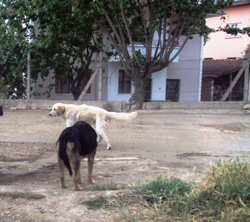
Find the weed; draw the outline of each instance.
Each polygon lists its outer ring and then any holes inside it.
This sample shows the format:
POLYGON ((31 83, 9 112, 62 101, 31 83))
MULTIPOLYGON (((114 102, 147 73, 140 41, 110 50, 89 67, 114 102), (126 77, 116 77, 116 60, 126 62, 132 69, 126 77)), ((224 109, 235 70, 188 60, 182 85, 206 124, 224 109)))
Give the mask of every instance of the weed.
POLYGON ((27 199, 35 200, 45 198, 45 196, 40 194, 36 194, 20 193, 15 193, 11 194, 11 197, 14 199, 20 198, 27 199))
POLYGON ((97 210, 101 208, 106 209, 110 209, 108 210, 114 209, 116 208, 116 204, 115 206, 114 202, 110 202, 106 197, 101 196, 96 199, 87 201, 80 202, 82 203, 80 204, 86 205, 88 209, 95 210, 97 210))
POLYGON ((119 187, 117 183, 110 181, 108 181, 108 184, 102 185, 93 184, 92 187, 94 191, 99 191, 114 190, 118 190, 122 188, 120 187, 119 187))
POLYGON ((158 176, 154 181, 145 182, 132 187, 136 191, 135 202, 132 204, 126 204, 127 199, 118 196, 116 200, 118 216, 114 216, 113 221, 187 221, 218 221, 225 222, 250 221, 250 165, 248 161, 238 159, 225 161, 222 159, 211 166, 205 173, 202 179, 202 183, 195 186, 182 180, 171 177, 158 176))

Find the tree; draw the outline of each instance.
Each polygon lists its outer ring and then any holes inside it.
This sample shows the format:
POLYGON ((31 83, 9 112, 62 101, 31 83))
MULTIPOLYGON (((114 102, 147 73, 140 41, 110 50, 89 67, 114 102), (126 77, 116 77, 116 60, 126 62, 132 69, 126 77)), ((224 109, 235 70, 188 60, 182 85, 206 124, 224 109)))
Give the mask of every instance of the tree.
MULTIPOLYGON (((250 38, 250 26, 248 27, 244 27, 241 29, 237 27, 230 27, 230 25, 229 24, 225 24, 224 26, 217 27, 219 28, 215 30, 214 28, 213 32, 215 32, 222 31, 227 33, 228 34, 235 35, 235 36, 239 34, 239 33, 241 34, 245 34, 249 36, 250 38)), ((226 18, 227 17, 223 16, 222 15, 221 20, 223 20, 224 23, 226 19, 226 18)))
POLYGON ((0 6, 0 87, 2 92, 4 92, 7 97, 10 98, 15 94, 15 98, 22 98, 25 94, 26 87, 25 84, 25 75, 27 68, 27 56, 29 41, 29 37, 33 34, 30 32, 28 32, 29 28, 28 20, 24 16, 20 8, 24 7, 20 1, 19 5, 17 2, 10 7, 9 1, 1 1, 0 6))
POLYGON ((205 36, 211 31, 206 25, 206 16, 210 13, 215 13, 220 9, 232 4, 233 0, 159 0, 109 0, 81 1, 75 0, 75 6, 81 9, 84 14, 91 17, 107 36, 111 42, 116 52, 120 57, 120 61, 128 75, 134 83, 135 91, 132 96, 130 102, 136 104, 136 109, 140 109, 143 103, 145 91, 149 79, 154 73, 167 67, 176 57, 181 51, 189 39, 196 35, 205 36), (139 43, 145 47, 145 53, 143 53, 135 47, 139 43), (172 54, 178 42, 181 44, 174 55, 172 54), (182 36, 183 41, 179 41, 182 36), (131 53, 128 48, 132 49, 131 53))
MULTIPOLYGON (((27 64, 27 52, 30 51, 31 55, 32 77, 33 81, 37 80, 39 75, 44 80, 50 73, 54 73, 54 77, 58 76, 70 83, 70 89, 74 99, 77 100, 82 90, 83 85, 82 82, 84 75, 88 78, 94 71, 89 67, 94 60, 96 53, 98 53, 103 49, 102 40, 102 33, 98 31, 91 18, 85 16, 73 6, 71 1, 45 0, 46 1, 32 0, 1 0, 1 12, 2 23, 17 23, 15 31, 16 35, 22 37, 21 41, 17 40, 23 49, 18 52, 22 58, 16 59, 22 62, 22 72, 26 76, 27 64), (28 41, 28 34, 32 33, 32 41, 28 41)), ((1 63, 5 69, 8 63, 12 63, 11 58, 1 59, 1 63)), ((7 69, 5 75, 12 78, 14 73, 7 69)), ((6 28, 11 26, 6 24, 2 31, 3 36, 5 36, 6 28)), ((52 84, 45 93, 49 96, 50 92, 54 85, 52 84)), ((0 41, 0 49, 4 48, 6 44, 0 41)), ((14 42, 10 40, 9 44, 15 46, 14 42)), ((12 70, 18 71, 12 65, 12 70)), ((11 31, 8 37, 12 36, 11 31)))
MULTIPOLYGON (((102 40, 102 33, 98 32, 91 18, 86 17, 72 5, 71 1, 66 1, 50 0, 44 1, 34 0, 32 3, 32 11, 36 12, 32 16, 32 20, 38 21, 38 28, 39 30, 34 43, 33 48, 37 55, 42 58, 42 62, 40 66, 43 66, 45 69, 49 67, 55 74, 55 76, 59 76, 68 81, 70 84, 71 93, 76 101, 82 92, 82 82, 83 76, 90 76, 93 72, 90 66, 94 60, 95 53, 99 53, 103 49, 102 40)), ((46 72, 44 76, 48 76, 46 72)))

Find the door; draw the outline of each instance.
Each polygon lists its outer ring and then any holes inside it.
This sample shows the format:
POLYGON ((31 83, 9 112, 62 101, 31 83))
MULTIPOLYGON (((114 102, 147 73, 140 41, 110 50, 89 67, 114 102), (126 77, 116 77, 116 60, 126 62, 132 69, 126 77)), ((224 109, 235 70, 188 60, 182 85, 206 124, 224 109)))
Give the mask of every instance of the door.
POLYGON ((173 102, 178 102, 179 94, 179 84, 180 80, 176 79, 167 79, 166 84, 166 100, 173 102))

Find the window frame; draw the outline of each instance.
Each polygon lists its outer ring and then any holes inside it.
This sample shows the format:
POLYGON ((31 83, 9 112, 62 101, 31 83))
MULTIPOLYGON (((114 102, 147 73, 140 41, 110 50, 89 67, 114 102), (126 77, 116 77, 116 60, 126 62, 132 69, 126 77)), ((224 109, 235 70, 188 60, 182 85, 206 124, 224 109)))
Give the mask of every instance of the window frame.
MULTIPOLYGON (((81 87, 81 90, 83 90, 87 84, 89 80, 91 77, 91 75, 83 75, 81 87)), ((91 84, 86 92, 86 94, 91 94, 91 84)))
MULTIPOLYGON (((242 29, 242 22, 233 22, 235 23, 230 23, 227 25, 231 28, 237 28, 242 29), (234 26, 236 27, 233 27, 234 26)), ((233 35, 228 33, 226 33, 226 37, 227 39, 234 38, 238 38, 242 37, 242 33, 238 33, 237 35, 233 35)))
POLYGON ((70 86, 69 82, 62 77, 60 76, 56 76, 55 79, 55 94, 59 94, 57 95, 64 94, 68 94, 72 93, 70 91, 70 86))
MULTIPOLYGON (((59 95, 62 94, 71 94, 70 89, 70 85, 69 81, 65 80, 64 78, 60 76, 56 76, 55 79, 55 94, 59 95), (61 83, 60 84, 60 85, 57 84, 61 83), (61 89, 58 89, 59 88, 61 89)), ((82 91, 87 84, 91 76, 84 75, 82 79, 81 88, 82 91)), ((86 94, 90 94, 91 92, 91 84, 86 92, 86 94)))
POLYGON ((131 80, 125 72, 124 70, 119 70, 118 75, 118 94, 131 94, 131 89, 132 89, 131 85, 132 81, 131 80))

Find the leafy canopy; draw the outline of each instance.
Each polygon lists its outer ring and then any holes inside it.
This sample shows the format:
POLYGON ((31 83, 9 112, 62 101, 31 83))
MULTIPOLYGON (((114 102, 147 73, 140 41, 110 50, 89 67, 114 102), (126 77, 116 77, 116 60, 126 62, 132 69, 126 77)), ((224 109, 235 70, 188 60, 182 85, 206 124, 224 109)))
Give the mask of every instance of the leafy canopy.
MULTIPOLYGON (((20 47, 12 50, 1 40, 0 47, 6 49, 5 51, 1 50, 3 57, 12 53, 16 61, 20 66, 25 77, 27 66, 27 52, 30 51, 32 60, 31 64, 32 76, 34 82, 39 76, 44 80, 52 70, 55 76, 59 76, 70 83, 71 89, 74 99, 77 99, 83 87, 82 80, 85 75, 90 76, 93 72, 90 66, 95 59, 95 53, 99 53, 103 49, 102 39, 102 35, 93 24, 93 20, 86 17, 69 1, 47 0, 43 1, 33 0, 1 0, 1 24, 7 23, 9 24, 1 27, 1 38, 9 38, 9 44, 13 47, 20 47), (16 36, 11 35, 14 28, 16 36), (19 56, 18 58, 15 51, 18 51, 19 56)), ((6 70, 5 75, 14 78, 13 70, 19 73, 21 72, 13 67, 16 65, 12 65, 13 68, 6 70)), ((11 64, 11 60, 9 58, 0 60, 3 67, 8 67, 7 63, 11 64)), ((51 84, 47 89, 52 89, 51 84)), ((45 92, 49 95, 49 91, 45 92)))

